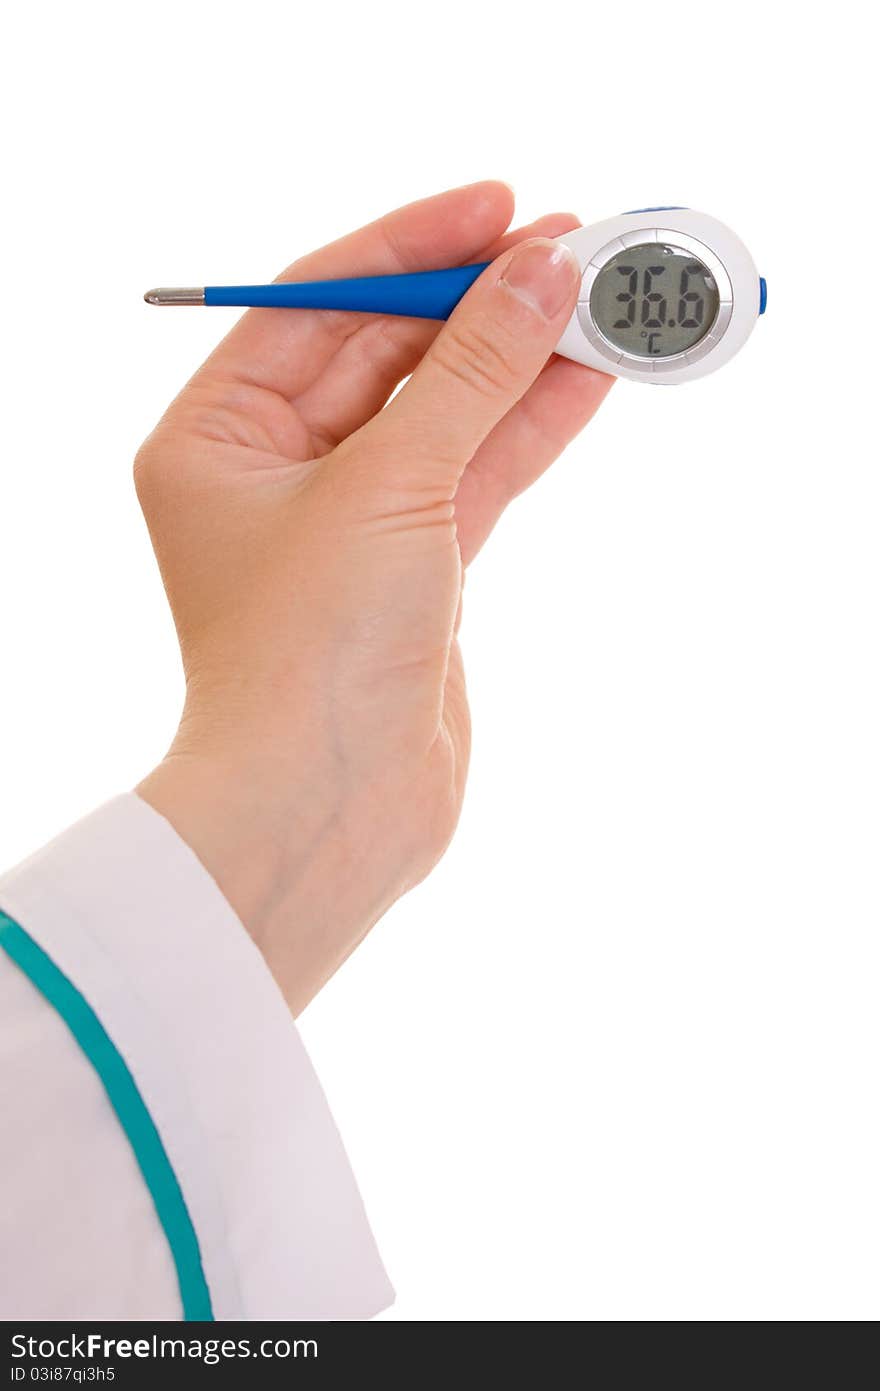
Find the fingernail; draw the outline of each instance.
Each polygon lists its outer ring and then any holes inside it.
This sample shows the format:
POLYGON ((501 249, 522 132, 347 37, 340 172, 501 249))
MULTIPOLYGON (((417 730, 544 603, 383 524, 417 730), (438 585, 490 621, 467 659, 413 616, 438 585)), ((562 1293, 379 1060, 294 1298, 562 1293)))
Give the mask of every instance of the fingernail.
POLYGON ((561 241, 537 240, 524 244, 515 250, 499 282, 505 285, 522 300, 548 320, 554 318, 570 301, 581 274, 579 264, 573 252, 561 241))

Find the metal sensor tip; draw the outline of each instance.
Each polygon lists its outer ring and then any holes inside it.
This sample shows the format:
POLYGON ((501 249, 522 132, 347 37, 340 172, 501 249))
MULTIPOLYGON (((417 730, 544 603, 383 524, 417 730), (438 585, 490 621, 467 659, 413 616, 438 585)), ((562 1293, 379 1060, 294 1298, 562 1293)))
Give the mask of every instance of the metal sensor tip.
POLYGON ((205 292, 203 288, 158 288, 147 291, 144 296, 145 302, 155 305, 205 305, 205 292))

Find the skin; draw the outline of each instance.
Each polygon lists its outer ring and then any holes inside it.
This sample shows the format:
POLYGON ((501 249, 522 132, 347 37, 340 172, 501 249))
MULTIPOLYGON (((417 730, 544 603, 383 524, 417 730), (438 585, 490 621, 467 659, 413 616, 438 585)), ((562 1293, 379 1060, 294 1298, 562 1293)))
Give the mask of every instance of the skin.
POLYGON ((319 311, 252 310, 245 314, 167 411, 136 457, 136 484, 176 623, 186 677, 186 699, 178 733, 165 759, 136 790, 177 829, 216 880, 264 955, 294 1014, 303 1008, 393 902, 426 875, 444 852, 458 820, 468 767, 470 727, 458 631, 464 573, 510 501, 534 482, 596 411, 613 379, 551 354, 576 301, 579 272, 571 254, 547 240, 577 226, 577 218, 561 213, 509 233, 514 197, 506 185, 488 181, 410 205, 292 265, 281 280, 402 272, 491 259, 492 263, 445 324, 319 311))

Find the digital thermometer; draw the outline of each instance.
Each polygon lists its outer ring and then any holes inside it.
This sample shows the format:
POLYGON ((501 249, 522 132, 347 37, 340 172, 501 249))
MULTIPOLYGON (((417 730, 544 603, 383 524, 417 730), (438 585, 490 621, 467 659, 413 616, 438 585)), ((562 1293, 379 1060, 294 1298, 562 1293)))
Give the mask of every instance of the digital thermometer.
MULTIPOLYGON (((766 304, 766 283, 758 274, 747 248, 727 226, 704 214, 683 207, 635 210, 558 237, 576 254, 583 273, 577 306, 556 348, 556 353, 620 378, 670 385, 705 375, 729 360, 746 340, 766 304)), ((150 304, 205 305, 328 309, 445 319, 489 263, 407 274, 312 282, 280 282, 268 285, 151 290, 144 297, 150 304)))

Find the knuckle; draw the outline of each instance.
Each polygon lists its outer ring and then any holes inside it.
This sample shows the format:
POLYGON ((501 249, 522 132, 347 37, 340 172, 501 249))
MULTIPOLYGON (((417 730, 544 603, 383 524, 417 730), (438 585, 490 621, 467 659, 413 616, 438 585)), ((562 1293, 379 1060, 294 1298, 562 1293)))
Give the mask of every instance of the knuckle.
POLYGON ((435 345, 435 360, 441 369, 479 393, 494 397, 505 394, 510 390, 516 379, 516 370, 513 358, 513 343, 507 338, 499 335, 497 327, 478 322, 459 325, 451 324, 435 345))
POLYGON ((164 437, 161 425, 142 443, 135 455, 133 466, 133 477, 136 494, 142 509, 146 512, 160 504, 165 494, 173 490, 180 475, 179 461, 172 441, 164 437))
POLYGON ((135 454, 133 466, 133 475, 136 494, 140 502, 143 506, 150 494, 155 474, 155 451, 151 446, 151 442, 148 438, 139 448, 135 454))

